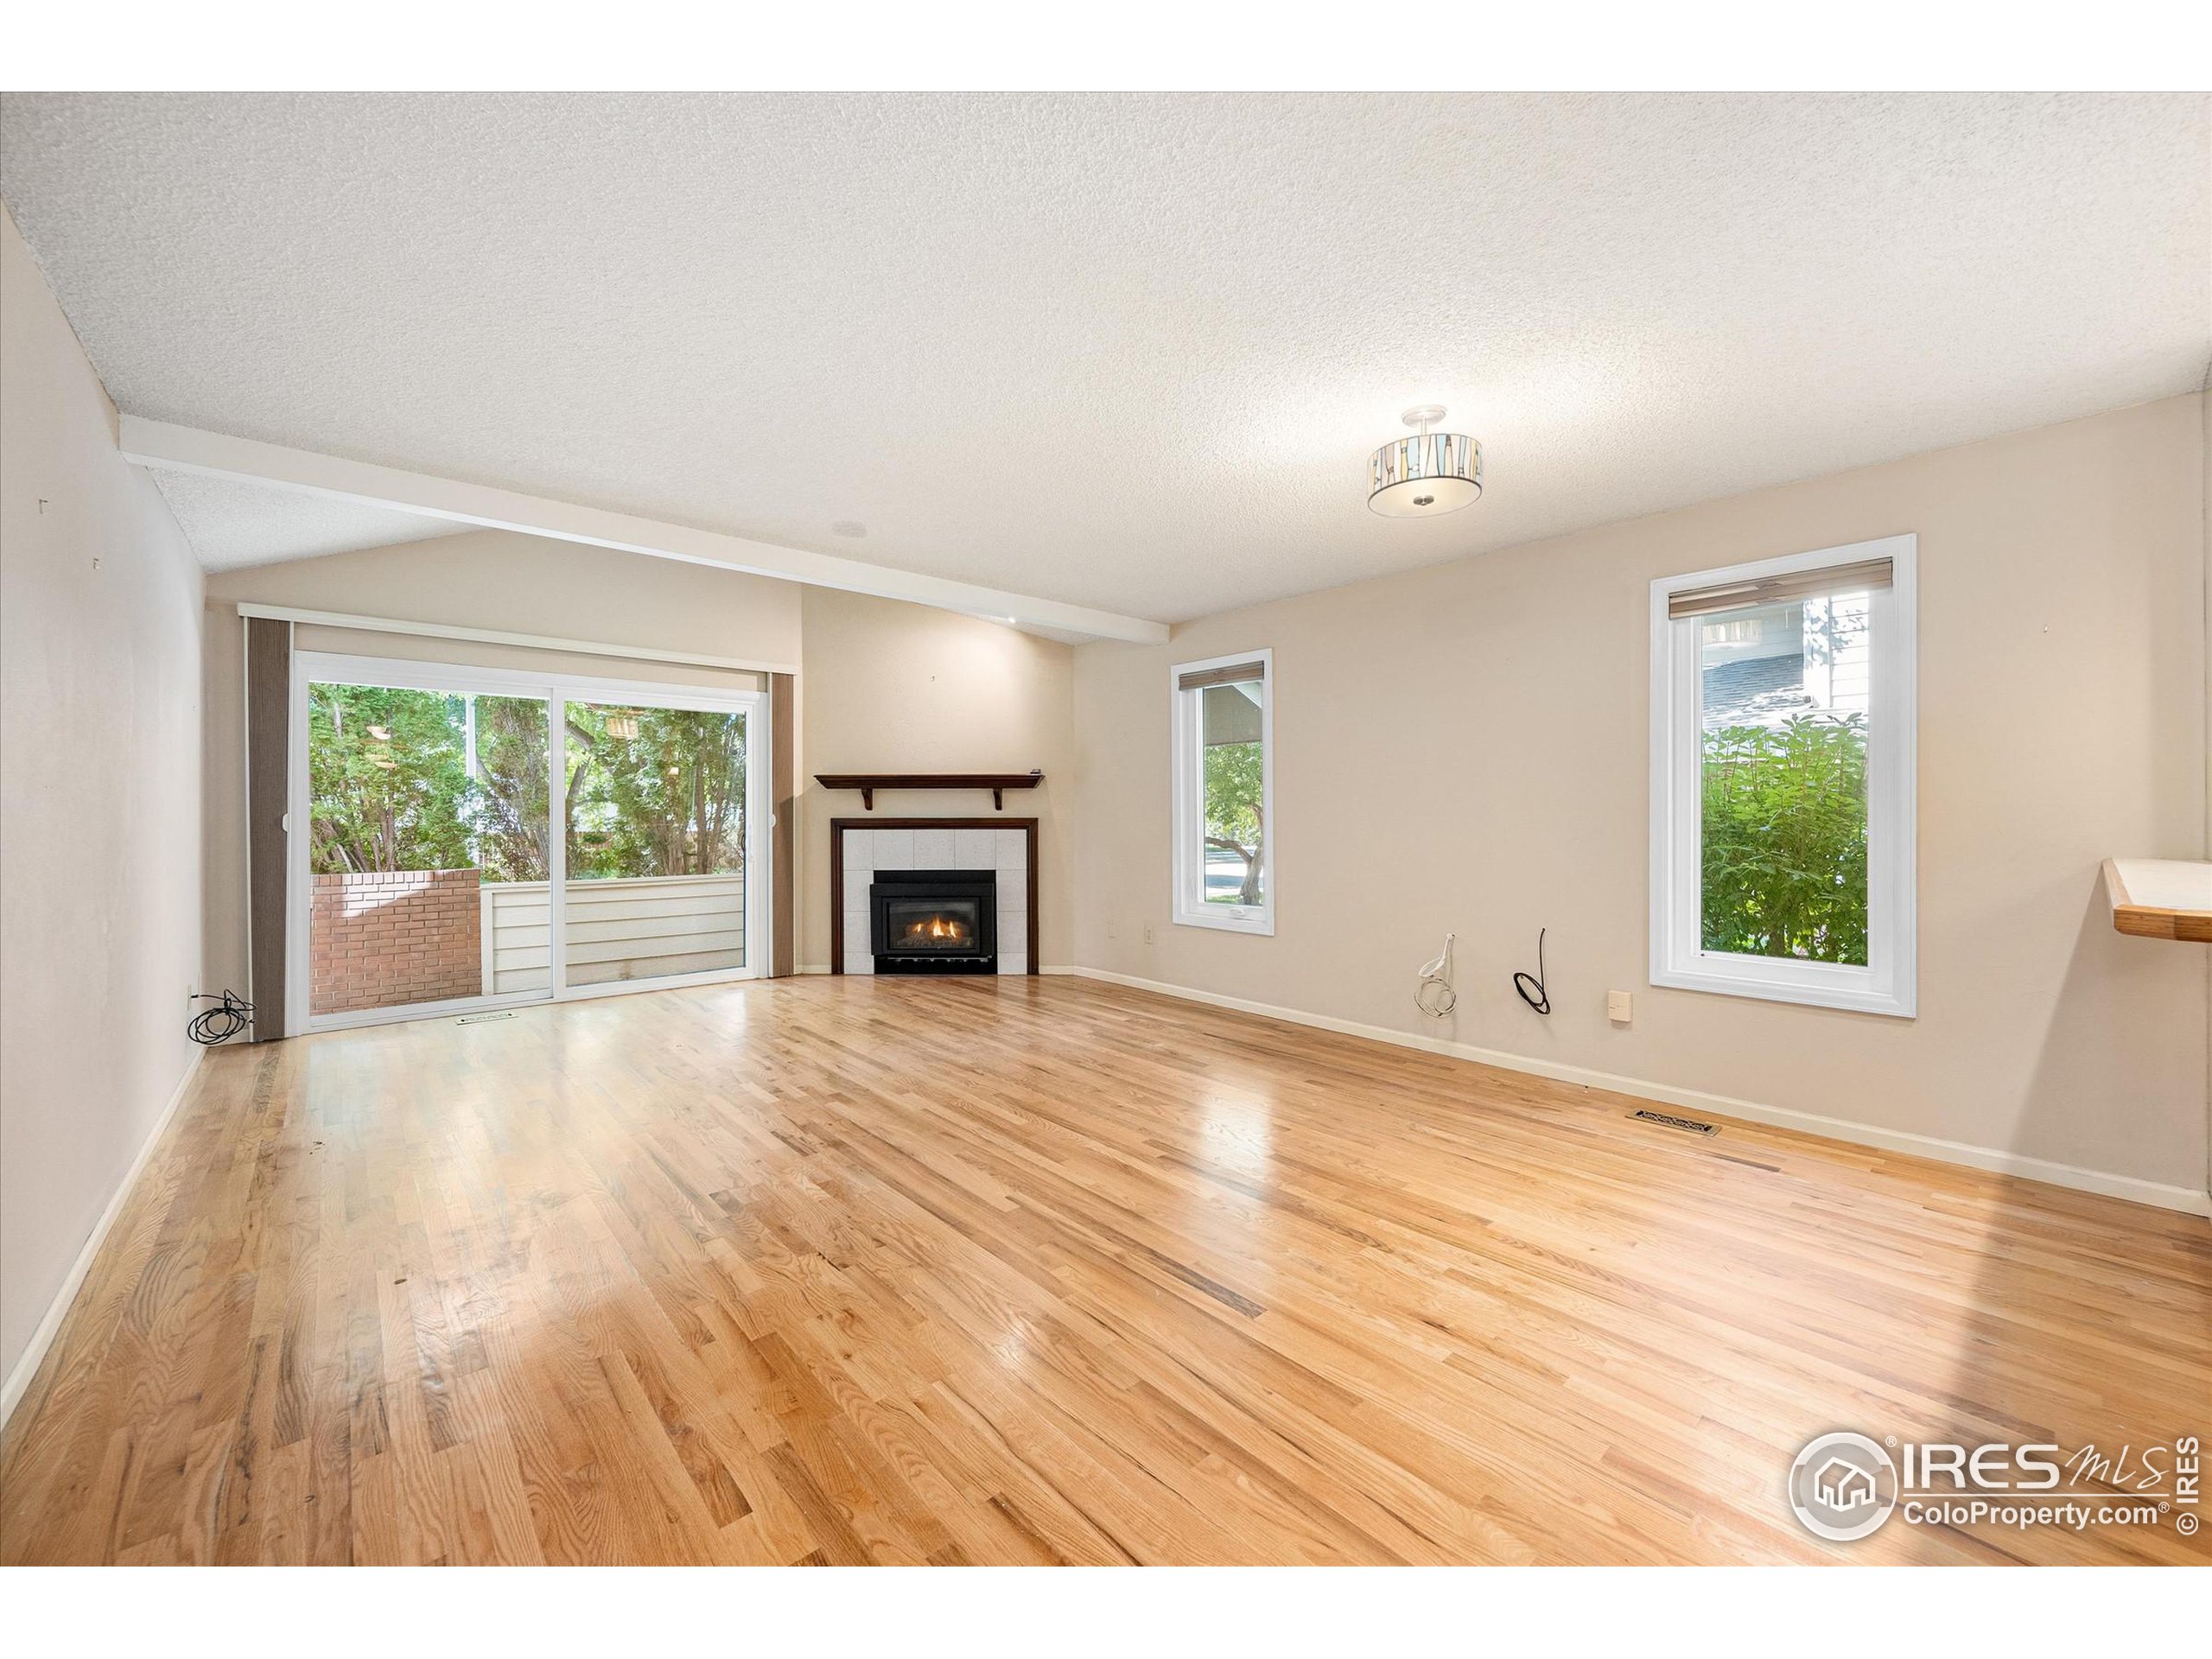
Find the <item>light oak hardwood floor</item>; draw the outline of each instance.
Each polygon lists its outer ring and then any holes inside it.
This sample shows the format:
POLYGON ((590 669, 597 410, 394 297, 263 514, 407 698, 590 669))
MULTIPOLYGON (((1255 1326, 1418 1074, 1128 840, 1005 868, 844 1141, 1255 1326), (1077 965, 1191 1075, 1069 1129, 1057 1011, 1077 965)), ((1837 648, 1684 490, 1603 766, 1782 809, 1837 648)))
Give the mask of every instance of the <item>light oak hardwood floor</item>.
POLYGON ((0 1445, 0 1557, 10 1562, 1516 1562, 2208 1560, 2174 1529, 1885 1529, 1858 1545, 1827 1545, 1799 1529, 1783 1497, 1791 1457, 1816 1432, 2140 1447, 2212 1429, 2212 1253, 2203 1220, 1740 1124, 1708 1141, 1629 1122, 1627 1099, 1082 981, 858 979, 754 982, 581 1002, 470 1026, 428 1021, 212 1053, 0 1445))

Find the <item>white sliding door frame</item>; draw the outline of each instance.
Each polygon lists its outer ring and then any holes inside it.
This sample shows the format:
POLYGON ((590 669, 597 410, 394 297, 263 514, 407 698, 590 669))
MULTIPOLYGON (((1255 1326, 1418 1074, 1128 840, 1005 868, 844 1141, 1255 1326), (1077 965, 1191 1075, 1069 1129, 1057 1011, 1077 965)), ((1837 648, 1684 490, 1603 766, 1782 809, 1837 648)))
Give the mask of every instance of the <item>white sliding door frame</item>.
POLYGON ((363 1026, 767 976, 772 945, 772 734, 768 693, 548 672, 486 668, 401 658, 294 651, 289 702, 286 1036, 363 1026), (466 695, 543 699, 547 702, 549 738, 549 987, 545 989, 401 1005, 320 1016, 310 1013, 309 933, 311 902, 308 688, 317 682, 381 686, 466 695), (745 962, 743 967, 576 986, 567 983, 567 706, 573 701, 742 715, 746 721, 745 962))

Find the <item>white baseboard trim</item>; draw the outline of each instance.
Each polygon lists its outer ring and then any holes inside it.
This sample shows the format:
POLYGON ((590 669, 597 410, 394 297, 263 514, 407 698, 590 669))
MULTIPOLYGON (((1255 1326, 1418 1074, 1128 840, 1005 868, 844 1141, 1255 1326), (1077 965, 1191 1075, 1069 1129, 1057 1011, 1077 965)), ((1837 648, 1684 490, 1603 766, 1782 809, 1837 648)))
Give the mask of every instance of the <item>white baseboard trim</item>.
MULTIPOLYGON (((1072 966, 1060 966, 1040 964, 1038 969, 1039 976, 1075 976, 1085 971, 1072 966)), ((831 972, 829 964, 800 964, 794 969, 797 976, 827 976, 831 972)))
POLYGON ((0 1388, 0 1428, 3 1428, 35 1376, 97 1255, 197 1076, 207 1051, 196 1046, 188 1066, 150 1129, 24 1349, 0 1388))
POLYGON ((1701 1114, 1733 1118, 2201 1216, 2212 1215, 2212 1196, 2192 1189, 1814 1114, 1373 1026, 1079 965, 1071 970, 1077 976, 1184 1000, 1698 1110, 1701 1114))

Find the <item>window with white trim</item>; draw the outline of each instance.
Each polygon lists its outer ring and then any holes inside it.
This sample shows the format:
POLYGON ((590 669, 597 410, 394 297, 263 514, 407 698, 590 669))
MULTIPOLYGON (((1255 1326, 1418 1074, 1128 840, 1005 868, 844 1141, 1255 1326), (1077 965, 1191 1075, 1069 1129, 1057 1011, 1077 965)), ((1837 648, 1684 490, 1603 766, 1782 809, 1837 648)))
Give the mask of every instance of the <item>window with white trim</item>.
POLYGON ((1904 536, 1654 581, 1652 584, 1651 983, 1909 1017, 1915 1014, 1915 536, 1904 536))
POLYGON ((1273 934, 1275 874, 1272 842, 1272 652, 1266 649, 1178 665, 1170 671, 1173 728, 1173 920, 1179 925, 1273 934))

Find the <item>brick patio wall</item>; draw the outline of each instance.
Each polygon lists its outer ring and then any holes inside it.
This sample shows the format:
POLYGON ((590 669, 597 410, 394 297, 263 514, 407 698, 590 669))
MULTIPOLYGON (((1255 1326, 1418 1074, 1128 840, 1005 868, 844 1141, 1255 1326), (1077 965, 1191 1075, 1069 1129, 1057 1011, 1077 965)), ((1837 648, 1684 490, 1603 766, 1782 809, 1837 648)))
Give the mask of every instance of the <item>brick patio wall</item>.
POLYGON ((310 948, 311 1008, 315 1014, 336 1013, 480 995, 483 989, 479 870, 469 868, 421 872, 319 874, 313 877, 310 948))

